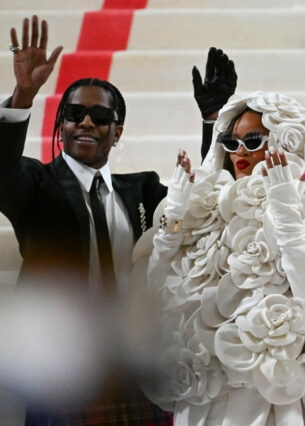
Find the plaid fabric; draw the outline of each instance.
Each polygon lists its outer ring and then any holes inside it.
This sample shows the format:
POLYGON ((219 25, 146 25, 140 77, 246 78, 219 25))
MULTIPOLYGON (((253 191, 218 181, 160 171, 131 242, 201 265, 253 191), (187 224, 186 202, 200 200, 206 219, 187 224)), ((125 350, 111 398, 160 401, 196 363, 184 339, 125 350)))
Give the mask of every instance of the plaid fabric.
POLYGON ((25 426, 115 426, 173 426, 173 417, 171 413, 166 413, 151 403, 143 404, 139 404, 135 403, 127 405, 128 404, 102 406, 97 405, 72 413, 60 415, 46 415, 28 411, 25 426))
POLYGON ((52 416, 40 414, 37 414, 29 412, 26 421, 26 426, 114 426, 173 426, 172 414, 163 412, 159 409, 148 405, 144 409, 143 405, 139 408, 135 403, 133 406, 129 405, 130 406, 123 405, 119 406, 97 407, 59 416, 54 415, 52 416))
POLYGON ((68 413, 54 414, 46 414, 40 413, 32 409, 28 409, 25 426, 173 426, 173 417, 172 413, 165 412, 155 405, 150 402, 140 390, 133 387, 130 392, 126 392, 126 388, 124 394, 114 392, 113 389, 96 402, 91 404, 87 407, 75 410, 68 413))

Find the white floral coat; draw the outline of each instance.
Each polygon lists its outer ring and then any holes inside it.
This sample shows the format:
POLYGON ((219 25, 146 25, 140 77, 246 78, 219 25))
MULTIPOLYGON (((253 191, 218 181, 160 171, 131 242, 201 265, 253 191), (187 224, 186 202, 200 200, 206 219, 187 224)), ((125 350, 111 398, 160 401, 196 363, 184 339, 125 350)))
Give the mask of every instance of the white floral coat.
MULTIPOLYGON (((305 248, 304 229, 302 221, 305 217, 305 194, 291 215, 297 214, 300 222, 301 243, 297 246, 298 256, 294 259, 296 233, 288 244, 281 242, 268 203, 261 173, 261 163, 255 167, 252 175, 235 181, 226 169, 215 170, 215 156, 216 148, 208 160, 212 171, 205 164, 197 171, 182 232, 175 234, 167 234, 162 230, 157 231, 153 241, 154 247, 148 262, 147 285, 160 295, 163 311, 163 323, 168 336, 168 344, 162 355, 165 379, 157 389, 146 389, 148 396, 161 406, 175 411, 175 426, 264 426, 285 425, 304 426, 303 401, 305 407, 305 358, 304 352, 305 332, 305 248)), ((305 162, 300 155, 302 148, 300 135, 294 138, 287 126, 283 125, 275 138, 287 149, 288 143, 296 148, 297 155, 288 153, 292 174, 296 179, 305 169, 305 162)), ((151 234, 144 235, 139 243, 143 249, 145 237, 147 254, 151 234)), ((298 114, 297 132, 302 136, 301 119, 305 121, 305 115, 298 114)), ((134 257, 135 263, 143 260, 143 252, 136 248, 134 257)), ((292 107, 289 102, 283 114, 289 116, 292 107)), ((265 110, 272 108, 270 98, 265 104, 265 110)), ((260 93, 256 99, 257 104, 263 104, 260 93)), ((282 98, 279 104, 280 111, 283 104, 282 98)))

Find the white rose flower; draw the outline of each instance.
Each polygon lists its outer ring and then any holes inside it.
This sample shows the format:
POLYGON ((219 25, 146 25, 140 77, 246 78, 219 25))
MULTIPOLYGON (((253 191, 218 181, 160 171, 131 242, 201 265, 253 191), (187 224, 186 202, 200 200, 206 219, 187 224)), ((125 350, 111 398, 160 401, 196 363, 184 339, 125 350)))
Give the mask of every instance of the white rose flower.
POLYGON ((192 229, 193 233, 197 232, 201 234, 205 232, 210 232, 223 226, 223 222, 219 213, 219 205, 218 200, 220 191, 223 186, 234 180, 228 171, 223 170, 207 176, 202 177, 200 173, 196 174, 196 180, 191 195, 189 203, 189 209, 184 219, 184 228, 188 229, 192 229))
POLYGON ((262 176, 250 176, 246 179, 240 179, 236 182, 238 182, 236 194, 237 195, 233 202, 233 210, 238 215, 243 218, 250 219, 261 220, 266 207, 266 196, 262 176))
POLYGON ((229 232, 232 236, 231 244, 233 253, 230 254, 228 258, 232 280, 237 287, 245 289, 250 289, 259 288, 264 294, 277 293, 283 293, 289 288, 289 284, 283 271, 279 260, 280 256, 280 252, 274 252, 271 247, 267 244, 264 234, 263 229, 248 225, 240 224, 240 228, 237 232, 236 227, 239 222, 238 218, 234 218, 232 222, 235 233, 229 232))
POLYGON ((202 236, 190 245, 185 247, 185 250, 180 250, 175 256, 171 262, 171 269, 172 273, 168 274, 165 282, 162 288, 163 302, 173 307, 177 307, 183 304, 188 304, 188 299, 200 301, 201 293, 204 287, 208 285, 210 286, 213 282, 217 283, 221 276, 225 274, 229 268, 227 261, 228 256, 230 252, 228 247, 219 243, 221 240, 221 229, 202 236))
POLYGON ((196 277, 206 275, 210 276, 210 280, 217 276, 220 276, 227 272, 229 268, 227 262, 227 258, 229 253, 229 249, 222 245, 218 245, 221 238, 221 229, 202 236, 193 247, 188 247, 186 251, 186 255, 191 261, 191 267, 188 273, 189 277, 196 277))
POLYGON ((251 100, 247 104, 248 107, 258 112, 270 112, 268 113, 276 112, 277 110, 276 106, 278 94, 276 93, 269 93, 269 94, 262 92, 257 92, 255 98, 251 100))
POLYGON ((256 111, 263 113, 263 124, 269 129, 273 131, 275 126, 276 126, 280 123, 286 122, 291 124, 304 123, 305 108, 296 100, 287 96, 277 93, 267 93, 257 92, 253 99, 248 104, 248 106, 256 111))
POLYGON ((275 404, 288 404, 304 396, 305 392, 305 374, 303 349, 305 340, 305 300, 293 297, 289 298, 282 295, 268 295, 255 306, 250 309, 248 313, 237 317, 234 324, 226 324, 219 328, 215 337, 215 348, 217 356, 224 365, 234 371, 247 372, 252 371, 253 384, 266 400, 275 404))
POLYGON ((233 217, 238 216, 245 219, 253 219, 261 221, 266 207, 266 195, 263 183, 263 179, 261 175, 252 175, 237 180, 229 187, 225 187, 221 192, 219 202, 219 206, 222 216, 226 222, 229 222, 233 217))
POLYGON ((232 280, 231 274, 227 272, 219 281, 217 286, 209 286, 203 289, 201 300, 200 317, 202 322, 208 327, 216 328, 226 323, 231 322, 238 316, 246 312, 258 303, 263 297, 263 293, 258 289, 252 289, 238 288, 232 280))
POLYGON ((284 123, 278 125, 277 129, 278 145, 289 152, 302 153, 303 145, 303 138, 305 130, 305 127, 300 125, 291 126, 284 123))
POLYGON ((297 298, 288 298, 282 295, 270 295, 265 298, 245 316, 237 317, 236 322, 239 328, 239 333, 242 343, 249 349, 255 352, 261 352, 268 350, 271 355, 280 360, 295 359, 301 354, 305 339, 305 301, 297 298))
POLYGON ((162 405, 172 402, 183 401, 192 404, 200 405, 208 403, 212 399, 219 394, 226 380, 224 373, 217 358, 212 356, 204 344, 200 334, 195 334, 194 330, 190 333, 186 330, 174 332, 175 344, 170 345, 164 352, 161 360, 163 380, 158 385, 158 389, 150 389, 148 393, 152 400, 162 405))

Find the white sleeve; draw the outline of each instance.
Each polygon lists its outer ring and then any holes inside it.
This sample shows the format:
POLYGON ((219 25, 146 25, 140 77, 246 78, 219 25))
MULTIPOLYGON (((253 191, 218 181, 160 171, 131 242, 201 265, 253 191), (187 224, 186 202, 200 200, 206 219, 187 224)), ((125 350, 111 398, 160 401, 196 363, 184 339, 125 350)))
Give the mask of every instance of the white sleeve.
POLYGON ((31 108, 24 109, 20 109, 10 108, 8 106, 10 102, 10 98, 3 101, 5 102, 0 103, 0 122, 9 122, 13 123, 20 122, 27 120, 29 117, 31 112, 31 108))
POLYGON ((190 174, 186 173, 184 168, 180 165, 175 167, 173 175, 169 183, 168 192, 165 201, 165 205, 163 218, 165 222, 161 225, 161 229, 157 231, 153 238, 153 250, 148 262, 147 277, 148 286, 156 286, 161 287, 170 273, 171 269, 171 260, 178 252, 182 243, 184 234, 180 230, 182 226, 184 216, 187 210, 192 189, 194 184, 190 180, 190 174))
POLYGON ((152 285, 162 286, 170 272, 171 268, 171 261, 180 249, 183 238, 183 232, 179 232, 170 234, 160 228, 154 236, 153 241, 153 250, 149 260, 147 274, 147 278, 148 286, 154 286, 152 285))
POLYGON ((276 240, 282 254, 282 265, 287 275, 288 280, 290 284, 291 290, 294 296, 305 298, 305 225, 302 219, 299 209, 299 195, 296 189, 296 182, 290 181, 270 187, 268 191, 268 197, 270 204, 271 211, 273 216, 275 227, 274 231, 276 240))

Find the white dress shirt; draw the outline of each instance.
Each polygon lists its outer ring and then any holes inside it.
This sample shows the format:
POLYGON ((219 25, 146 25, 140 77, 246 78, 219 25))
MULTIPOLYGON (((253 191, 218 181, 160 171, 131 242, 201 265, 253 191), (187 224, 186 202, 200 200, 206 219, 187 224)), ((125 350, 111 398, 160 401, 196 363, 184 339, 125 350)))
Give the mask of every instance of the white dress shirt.
POLYGON ((130 283, 130 277, 132 265, 132 252, 134 245, 134 241, 132 228, 127 211, 118 193, 114 191, 112 184, 110 169, 108 164, 98 170, 85 165, 77 161, 63 151, 63 157, 69 167, 75 175, 80 185, 89 214, 90 222, 90 255, 89 278, 89 288, 94 289, 95 283, 102 279, 99 267, 99 261, 97 245, 94 222, 90 204, 90 197, 89 193, 95 173, 99 171, 105 183, 101 185, 101 195, 104 202, 111 243, 115 274, 118 287, 119 295, 124 296, 128 290, 130 283))

